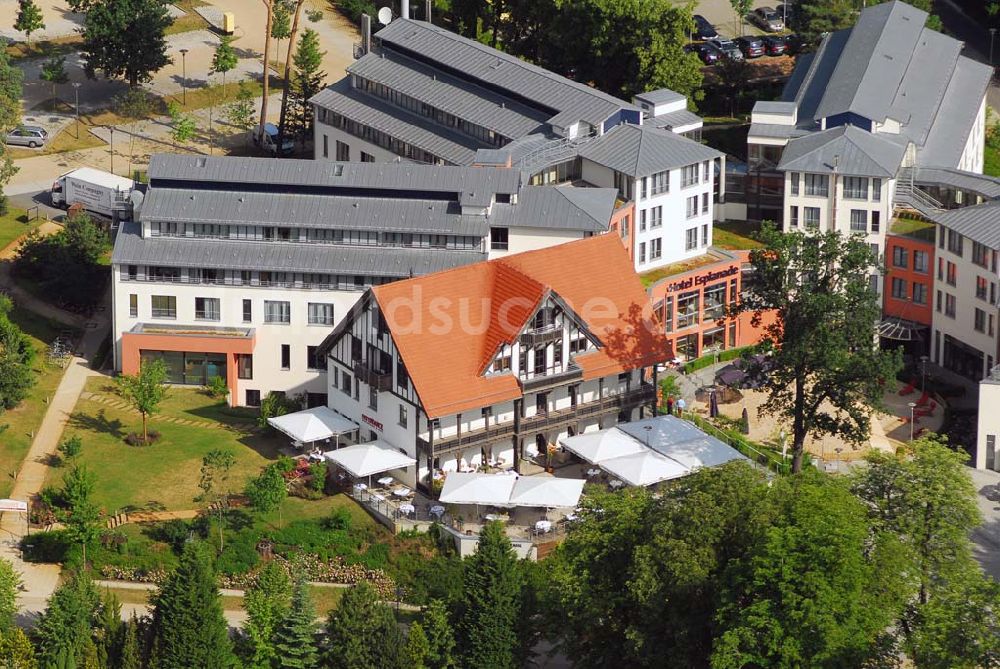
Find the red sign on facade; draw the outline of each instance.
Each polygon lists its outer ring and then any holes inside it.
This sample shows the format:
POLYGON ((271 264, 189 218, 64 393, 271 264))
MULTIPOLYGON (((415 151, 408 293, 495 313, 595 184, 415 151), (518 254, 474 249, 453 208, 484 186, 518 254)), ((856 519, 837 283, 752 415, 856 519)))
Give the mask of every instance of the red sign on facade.
POLYGON ((362 421, 371 427, 372 427, 379 431, 383 431, 383 424, 380 422, 366 415, 362 414, 362 421))

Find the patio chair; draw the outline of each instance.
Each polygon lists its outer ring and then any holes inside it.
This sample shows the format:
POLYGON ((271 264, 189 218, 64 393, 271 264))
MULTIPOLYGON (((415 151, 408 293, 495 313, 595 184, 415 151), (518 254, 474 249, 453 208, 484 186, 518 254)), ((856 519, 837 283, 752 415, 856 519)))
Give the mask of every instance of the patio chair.
POLYGON ((898 395, 901 396, 905 396, 911 394, 915 389, 915 384, 911 382, 899 390, 898 395))
POLYGON ((929 394, 925 390, 915 404, 919 407, 923 407, 927 405, 929 401, 929 394))

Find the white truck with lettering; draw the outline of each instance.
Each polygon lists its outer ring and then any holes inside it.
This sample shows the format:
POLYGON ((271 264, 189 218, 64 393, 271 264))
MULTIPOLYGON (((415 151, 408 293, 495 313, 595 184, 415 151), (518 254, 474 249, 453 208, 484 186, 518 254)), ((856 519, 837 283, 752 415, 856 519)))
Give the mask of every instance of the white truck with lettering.
POLYGON ((113 219, 113 211, 121 209, 128 204, 134 187, 133 180, 96 169, 86 167, 76 169, 61 176, 52 184, 50 198, 53 206, 67 208, 75 204, 81 204, 85 210, 113 219))

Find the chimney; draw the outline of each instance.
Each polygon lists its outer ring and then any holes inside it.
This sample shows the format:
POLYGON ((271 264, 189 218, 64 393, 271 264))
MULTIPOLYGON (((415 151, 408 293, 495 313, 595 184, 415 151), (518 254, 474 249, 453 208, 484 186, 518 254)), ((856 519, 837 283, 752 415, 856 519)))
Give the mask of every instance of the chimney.
POLYGON ((371 49, 371 17, 367 14, 363 13, 361 16, 361 50, 363 55, 369 53, 371 49))
POLYGON ((400 16, 404 19, 410 19, 409 10, 409 0, 401 0, 401 12, 400 16))
POLYGON ((425 0, 425 21, 431 24, 432 20, 432 0, 425 0))

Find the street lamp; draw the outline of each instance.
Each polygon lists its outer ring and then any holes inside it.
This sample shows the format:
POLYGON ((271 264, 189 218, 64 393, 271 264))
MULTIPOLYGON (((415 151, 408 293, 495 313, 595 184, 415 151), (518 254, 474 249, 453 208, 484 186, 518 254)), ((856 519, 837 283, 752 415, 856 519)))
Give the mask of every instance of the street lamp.
POLYGON ((926 364, 929 359, 927 355, 920 355, 921 369, 921 393, 923 394, 925 391, 926 369, 926 364))
POLYGON ((186 69, 186 55, 189 50, 185 48, 181 48, 180 52, 182 56, 182 86, 183 104, 186 108, 186 90, 187 86, 186 69))
POLYGON ((989 64, 992 68, 993 64, 993 59, 994 39, 997 29, 994 27, 989 28, 990 36, 989 64))
POLYGON ((113 175, 114 173, 114 150, 113 146, 114 126, 109 125, 108 127, 110 134, 110 170, 113 175))
POLYGON ((645 446, 649 449, 649 435, 652 429, 652 425, 644 425, 643 428, 645 432, 645 446))
POLYGON ((80 118, 79 107, 79 89, 82 83, 78 82, 73 82, 72 85, 74 87, 75 95, 76 128, 76 138, 79 139, 79 122, 80 118))
POLYGON ((914 437, 914 411, 917 406, 915 402, 909 402, 908 406, 910 410, 910 441, 912 441, 914 437))

